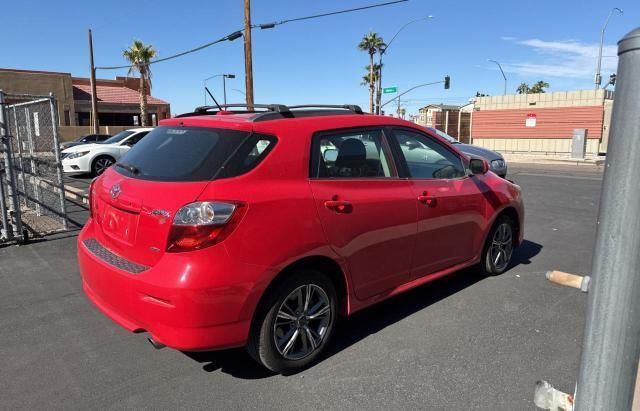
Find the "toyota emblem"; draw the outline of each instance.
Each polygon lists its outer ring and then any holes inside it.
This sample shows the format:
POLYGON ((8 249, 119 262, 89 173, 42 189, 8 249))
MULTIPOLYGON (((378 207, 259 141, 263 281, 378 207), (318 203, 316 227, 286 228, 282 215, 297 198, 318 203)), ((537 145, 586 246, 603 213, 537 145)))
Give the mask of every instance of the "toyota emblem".
POLYGON ((121 188, 119 183, 117 183, 113 185, 110 190, 110 195, 112 199, 116 199, 118 197, 121 192, 121 188))

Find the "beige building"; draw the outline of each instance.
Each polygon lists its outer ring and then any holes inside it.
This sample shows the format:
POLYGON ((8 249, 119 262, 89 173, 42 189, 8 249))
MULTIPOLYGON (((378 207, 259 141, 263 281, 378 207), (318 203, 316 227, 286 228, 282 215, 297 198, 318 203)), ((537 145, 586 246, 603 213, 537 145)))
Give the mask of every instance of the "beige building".
POLYGON ((476 98, 472 120, 472 140, 474 144, 499 151, 544 154, 570 154, 573 129, 587 129, 587 154, 594 155, 607 151, 609 128, 614 92, 601 89, 549 93, 480 97, 476 98))
POLYGON ((419 109, 418 115, 412 119, 416 124, 437 129, 444 132, 461 141, 466 143, 470 141, 471 112, 473 111, 473 104, 469 104, 461 106, 438 104, 429 104, 419 109))

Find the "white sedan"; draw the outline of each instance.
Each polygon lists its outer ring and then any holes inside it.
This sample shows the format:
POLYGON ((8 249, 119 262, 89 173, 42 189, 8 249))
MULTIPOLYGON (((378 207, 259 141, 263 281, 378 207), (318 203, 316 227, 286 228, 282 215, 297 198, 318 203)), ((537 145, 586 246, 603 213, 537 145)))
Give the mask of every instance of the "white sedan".
POLYGON ((62 162, 64 173, 88 173, 93 176, 97 176, 101 174, 109 167, 115 163, 120 157, 149 132, 154 128, 137 128, 123 131, 111 137, 102 143, 81 145, 69 148, 62 151, 62 162))

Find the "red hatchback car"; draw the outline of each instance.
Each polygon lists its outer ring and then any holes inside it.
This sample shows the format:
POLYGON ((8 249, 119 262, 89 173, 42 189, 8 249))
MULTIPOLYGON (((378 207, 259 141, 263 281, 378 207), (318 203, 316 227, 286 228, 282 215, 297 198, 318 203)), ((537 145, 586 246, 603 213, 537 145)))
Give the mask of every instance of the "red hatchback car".
POLYGON ((287 373, 301 369, 317 359, 331 338, 338 318, 465 267, 478 264, 481 274, 500 274, 508 268, 514 248, 522 242, 524 213, 520 187, 489 172, 485 160, 468 158, 445 140, 408 121, 363 113, 358 106, 255 106, 252 111, 228 106, 217 110, 207 107, 163 122, 93 183, 90 189, 91 216, 78 238, 78 255, 84 290, 97 307, 118 324, 133 332, 147 332, 154 346, 193 351, 245 346, 254 358, 272 371, 287 373))

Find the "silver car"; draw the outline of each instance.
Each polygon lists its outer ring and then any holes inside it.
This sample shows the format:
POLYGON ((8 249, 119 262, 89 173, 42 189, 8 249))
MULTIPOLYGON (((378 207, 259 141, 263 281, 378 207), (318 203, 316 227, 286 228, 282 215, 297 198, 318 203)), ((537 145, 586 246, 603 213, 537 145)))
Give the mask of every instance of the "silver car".
POLYGON ((507 164, 503 156, 499 153, 488 149, 473 145, 461 143, 453 137, 441 131, 431 127, 426 128, 432 132, 445 139, 456 146, 462 152, 471 156, 483 158, 489 162, 490 170, 502 178, 506 178, 507 172, 507 164))

